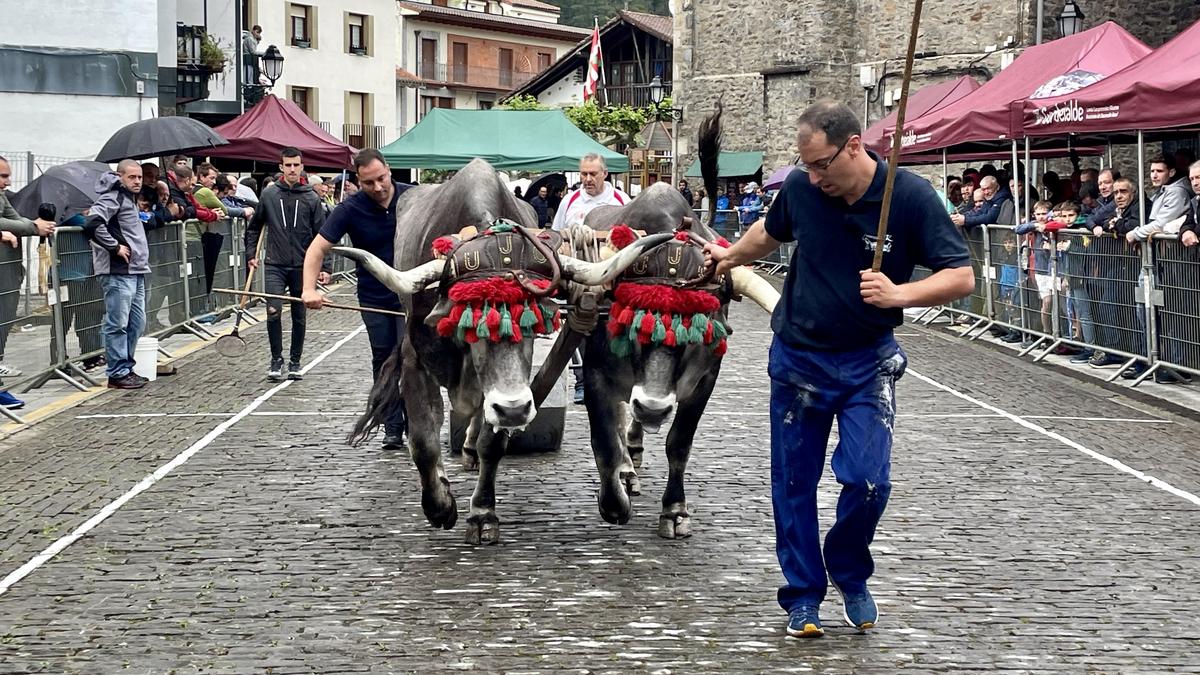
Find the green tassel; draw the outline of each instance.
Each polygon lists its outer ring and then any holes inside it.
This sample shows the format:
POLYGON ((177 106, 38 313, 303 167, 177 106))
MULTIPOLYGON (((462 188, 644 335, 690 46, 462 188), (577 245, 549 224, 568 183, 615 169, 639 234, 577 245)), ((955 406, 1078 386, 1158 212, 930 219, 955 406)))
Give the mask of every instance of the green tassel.
POLYGON ((625 337, 618 337, 611 340, 609 344, 612 354, 621 358, 629 356, 632 351, 632 345, 625 337))
POLYGON ((652 342, 661 344, 666 339, 666 330, 662 323, 662 316, 656 313, 655 315, 655 326, 651 336, 652 342))
POLYGON ((509 221, 503 220, 502 219, 493 222, 488 228, 491 232, 496 233, 510 232, 514 230, 514 224, 509 221))
POLYGON ((513 336, 512 321, 511 313, 507 304, 502 305, 501 317, 499 327, 499 336, 502 338, 510 338, 513 336))
POLYGON ((542 306, 543 328, 543 332, 546 334, 552 334, 554 330, 553 327, 553 313, 558 311, 556 304, 550 304, 548 310, 546 306, 542 306))
POLYGON ((715 345, 722 339, 728 337, 728 332, 726 326, 720 321, 713 321, 714 331, 714 337, 713 344, 715 345))
POLYGON ((691 319, 690 338, 690 342, 697 344, 703 344, 705 328, 707 327, 707 319, 703 314, 695 313, 691 319))
POLYGON ((459 341, 464 341, 466 331, 473 328, 472 322, 473 320, 473 307, 467 304, 457 325, 456 332, 456 336, 459 341))
POLYGON ((639 330, 646 312, 643 310, 639 309, 635 314, 627 332, 628 338, 631 341, 636 341, 639 330))
POLYGON ((672 330, 676 336, 677 345, 686 345, 690 340, 689 332, 683 328, 682 320, 679 314, 674 314, 672 325, 672 330))
POLYGON ((536 315, 530 307, 527 300, 519 320, 519 324, 523 331, 523 332, 531 334, 537 321, 536 315))
POLYGON ((486 318, 490 308, 488 303, 486 301, 483 307, 480 320, 475 328, 477 337, 482 340, 490 340, 490 331, 487 325, 486 318))

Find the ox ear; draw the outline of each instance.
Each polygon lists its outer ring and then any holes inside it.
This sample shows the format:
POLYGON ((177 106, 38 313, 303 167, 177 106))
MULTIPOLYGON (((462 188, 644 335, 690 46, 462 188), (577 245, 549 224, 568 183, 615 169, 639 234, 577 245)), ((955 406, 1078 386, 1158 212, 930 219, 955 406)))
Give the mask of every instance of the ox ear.
POLYGON ((362 264, 365 269, 388 288, 400 295, 411 295, 422 291, 431 283, 440 279, 447 260, 433 260, 407 271, 396 270, 376 256, 366 251, 357 248, 334 246, 333 251, 362 264))
POLYGON ((607 283, 619 275, 644 253, 675 238, 673 233, 662 233, 642 237, 603 262, 590 263, 568 256, 560 256, 564 276, 577 283, 587 286, 599 286, 607 283))
POLYGON ((734 293, 750 299, 769 313, 773 312, 781 296, 779 292, 767 281, 751 270, 741 267, 735 267, 730 270, 734 293))

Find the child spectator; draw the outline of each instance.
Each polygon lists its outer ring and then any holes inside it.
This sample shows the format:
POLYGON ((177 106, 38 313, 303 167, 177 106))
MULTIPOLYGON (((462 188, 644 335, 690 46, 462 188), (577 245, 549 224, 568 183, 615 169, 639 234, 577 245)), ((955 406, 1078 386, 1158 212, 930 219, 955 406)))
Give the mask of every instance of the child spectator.
POLYGON ((1066 226, 1056 224, 1052 231, 1048 229, 1050 212, 1053 205, 1048 201, 1043 200, 1036 203, 1034 207, 1034 220, 1017 226, 1014 231, 1019 235, 1029 234, 1034 254, 1034 267, 1035 279, 1041 306, 1040 311, 1043 333, 1047 335, 1052 334, 1050 311, 1054 294, 1057 290, 1055 286, 1055 280, 1051 275, 1051 256, 1054 244, 1051 232, 1066 226))

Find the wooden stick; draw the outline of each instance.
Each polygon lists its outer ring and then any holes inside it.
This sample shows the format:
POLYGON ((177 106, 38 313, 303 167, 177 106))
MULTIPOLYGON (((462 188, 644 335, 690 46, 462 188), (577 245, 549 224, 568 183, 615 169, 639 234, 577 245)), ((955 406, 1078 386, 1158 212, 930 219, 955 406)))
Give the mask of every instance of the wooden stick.
POLYGON ((887 171, 885 186, 872 266, 872 271, 878 272, 881 268, 887 231, 896 173, 901 151, 901 139, 904 124, 915 51, 915 44, 918 36, 923 0, 916 0, 913 15, 902 82, 901 98, 897 109, 896 128, 892 141, 892 146, 887 171))
MULTIPOLYGON (((237 295, 242 295, 270 299, 277 299, 289 302, 302 302, 300 298, 289 296, 239 290, 233 289, 229 289, 213 288, 213 292, 237 295)), ((322 307, 344 310, 400 316, 407 316, 402 312, 383 309, 339 304, 327 302, 322 307)))

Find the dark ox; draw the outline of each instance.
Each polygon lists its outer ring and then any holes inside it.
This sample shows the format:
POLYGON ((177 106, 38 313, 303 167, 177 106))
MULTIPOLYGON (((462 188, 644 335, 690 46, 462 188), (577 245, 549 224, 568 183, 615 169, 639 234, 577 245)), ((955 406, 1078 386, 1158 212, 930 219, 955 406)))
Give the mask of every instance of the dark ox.
MULTIPOLYGON (((338 247, 336 251, 361 262, 367 270, 399 295, 410 319, 398 354, 389 361, 372 392, 369 409, 356 426, 352 439, 360 440, 382 423, 398 395, 407 402, 411 454, 421 477, 423 511, 432 525, 450 530, 457 521, 458 511, 441 458, 440 443, 443 410, 440 386, 448 390, 452 411, 463 419, 471 419, 467 444, 478 452, 479 472, 467 520, 466 541, 474 544, 498 542, 500 524, 495 512, 495 479, 499 462, 505 453, 510 432, 526 427, 536 414, 529 385, 533 350, 533 334, 519 341, 480 339, 472 343, 438 333, 438 321, 448 317, 455 286, 467 279, 483 280, 489 271, 497 278, 520 272, 535 280, 548 282, 552 265, 546 256, 531 254, 539 233, 524 235, 515 230, 461 243, 460 249, 477 245, 472 266, 454 258, 436 259, 433 249, 435 240, 456 234, 469 225, 482 230, 501 220, 529 228, 536 227, 536 217, 531 206, 515 198, 488 163, 476 158, 444 185, 419 186, 402 194, 397 205, 394 267, 364 251, 338 247), (479 259, 494 261, 490 271, 479 259)), ((607 283, 644 251, 670 238, 666 234, 602 263, 589 263, 543 249, 561 266, 561 279, 591 286, 607 283)), ((552 302, 543 305, 549 313, 552 302)))
MULTIPOLYGON (((600 478, 599 506, 602 517, 610 523, 626 523, 632 511, 628 495, 640 493, 637 471, 641 464, 644 431, 655 432, 675 414, 665 441, 670 474, 663 497, 658 532, 663 538, 689 537, 690 527, 683 478, 695 434, 719 374, 723 352, 713 343, 675 341, 673 347, 657 341, 633 341, 628 352, 614 353, 608 324, 617 319, 612 312, 587 340, 584 359, 585 392, 593 449, 600 478)), ((620 224, 652 234, 672 232, 684 218, 695 215, 680 194, 672 186, 657 182, 624 207, 598 207, 584 220, 587 228, 606 231, 620 224)), ((659 289, 699 275, 705 260, 701 248, 675 240, 644 255, 615 280, 613 290, 619 299, 621 284, 647 284, 659 289)), ((737 269, 728 278, 716 280, 694 291, 711 294, 716 308, 705 321, 722 322, 714 340, 728 327, 728 301, 735 296, 746 296, 771 312, 780 296, 771 285, 749 270, 737 269)), ((717 240, 718 234, 696 222, 691 229, 708 241, 717 240)))

